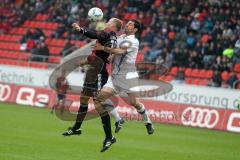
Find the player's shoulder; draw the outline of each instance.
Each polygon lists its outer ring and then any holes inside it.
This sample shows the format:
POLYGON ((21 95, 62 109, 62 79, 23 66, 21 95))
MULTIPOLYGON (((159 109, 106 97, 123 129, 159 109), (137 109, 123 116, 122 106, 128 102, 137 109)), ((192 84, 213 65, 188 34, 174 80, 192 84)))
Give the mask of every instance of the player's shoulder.
POLYGON ((139 45, 139 41, 137 37, 134 35, 130 35, 132 36, 128 36, 132 43, 137 44, 135 45, 139 45))

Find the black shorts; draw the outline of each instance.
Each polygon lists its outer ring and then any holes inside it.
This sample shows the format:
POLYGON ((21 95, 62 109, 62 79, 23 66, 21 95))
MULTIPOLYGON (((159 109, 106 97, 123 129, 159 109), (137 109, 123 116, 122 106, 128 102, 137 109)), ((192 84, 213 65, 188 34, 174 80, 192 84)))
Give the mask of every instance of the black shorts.
POLYGON ((93 72, 92 73, 90 69, 89 71, 87 71, 85 79, 83 86, 82 94, 84 94, 86 96, 92 97, 96 96, 99 90, 107 83, 108 77, 108 73, 106 72, 101 73, 97 74, 93 72))
POLYGON ((65 99, 66 95, 67 94, 62 94, 58 93, 57 96, 58 100, 61 100, 65 99))

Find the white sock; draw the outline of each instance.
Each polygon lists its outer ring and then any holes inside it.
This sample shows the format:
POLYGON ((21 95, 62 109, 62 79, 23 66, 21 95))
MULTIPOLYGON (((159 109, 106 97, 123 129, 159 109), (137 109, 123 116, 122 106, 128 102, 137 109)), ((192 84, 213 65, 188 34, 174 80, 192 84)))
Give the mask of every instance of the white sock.
POLYGON ((118 113, 116 108, 113 108, 110 112, 113 117, 114 117, 116 121, 117 123, 120 119, 121 121, 121 118, 119 114, 120 113, 118 113))
POLYGON ((141 115, 144 122, 145 123, 152 123, 152 122, 148 116, 145 109, 144 105, 141 103, 142 107, 141 109, 137 110, 140 115, 141 115))
POLYGON ((104 103, 104 105, 103 105, 108 112, 110 112, 110 113, 114 118, 116 121, 116 122, 122 119, 117 111, 117 110, 114 106, 112 102, 110 100, 106 100, 104 103))

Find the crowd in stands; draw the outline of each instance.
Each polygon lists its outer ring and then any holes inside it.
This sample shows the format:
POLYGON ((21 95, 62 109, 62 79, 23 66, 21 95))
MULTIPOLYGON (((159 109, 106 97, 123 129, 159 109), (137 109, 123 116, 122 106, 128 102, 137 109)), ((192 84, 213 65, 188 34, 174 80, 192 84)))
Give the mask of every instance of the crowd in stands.
MULTIPOLYGON (((0 9, 1 12, 7 12, 1 15, 1 25, 0 29, 3 33, 7 31, 7 25, 17 25, 30 16, 32 11, 40 13, 48 13, 49 17, 47 21, 52 22, 56 22, 60 24, 56 30, 51 36, 53 38, 64 38, 69 40, 64 48, 67 50, 73 46, 70 40, 77 40, 88 41, 85 37, 73 32, 71 25, 73 22, 77 22, 82 26, 90 26, 89 21, 86 19, 88 10, 94 6, 100 7, 104 12, 105 21, 111 17, 117 17, 126 21, 133 18, 140 20, 143 26, 143 31, 139 36, 141 43, 140 52, 144 55, 143 60, 147 62, 155 63, 159 65, 165 65, 170 68, 174 66, 180 68, 179 72, 175 78, 184 81, 184 68, 197 68, 215 71, 214 72, 210 86, 222 86, 222 81, 221 74, 224 70, 230 73, 230 77, 227 81, 228 86, 233 87, 233 82, 238 79, 233 69, 234 65, 240 63, 240 1, 234 0, 113 0, 55 0, 51 1, 43 0, 32 0, 19 7, 12 5, 13 0, 3 0, 8 3, 1 3, 0 8, 12 8, 10 9, 0 9), (16 18, 21 19, 16 22, 16 18), (17 14, 22 16, 13 16, 17 14), (13 21, 18 24, 12 23, 13 21)), ((44 43, 44 34, 37 40, 37 44, 32 48, 39 46, 46 47, 44 43)), ((23 37, 22 41, 26 43, 32 38, 23 37)), ((66 53, 62 51, 62 56, 66 53)), ((34 55, 35 50, 31 51, 34 55)))

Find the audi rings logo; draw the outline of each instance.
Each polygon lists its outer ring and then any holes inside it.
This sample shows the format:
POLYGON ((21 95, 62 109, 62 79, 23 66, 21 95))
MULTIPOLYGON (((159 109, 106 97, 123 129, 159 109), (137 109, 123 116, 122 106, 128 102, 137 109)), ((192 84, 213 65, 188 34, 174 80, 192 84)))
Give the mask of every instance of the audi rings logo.
POLYGON ((5 102, 8 98, 9 100, 9 98, 11 94, 11 89, 9 85, 1 84, 0 85, 0 101, 3 102, 5 102))
POLYGON ((219 118, 219 114, 217 110, 211 109, 213 110, 209 109, 198 108, 188 107, 183 112, 181 116, 181 120, 183 124, 183 125, 196 127, 207 128, 214 128, 218 122, 219 118))

